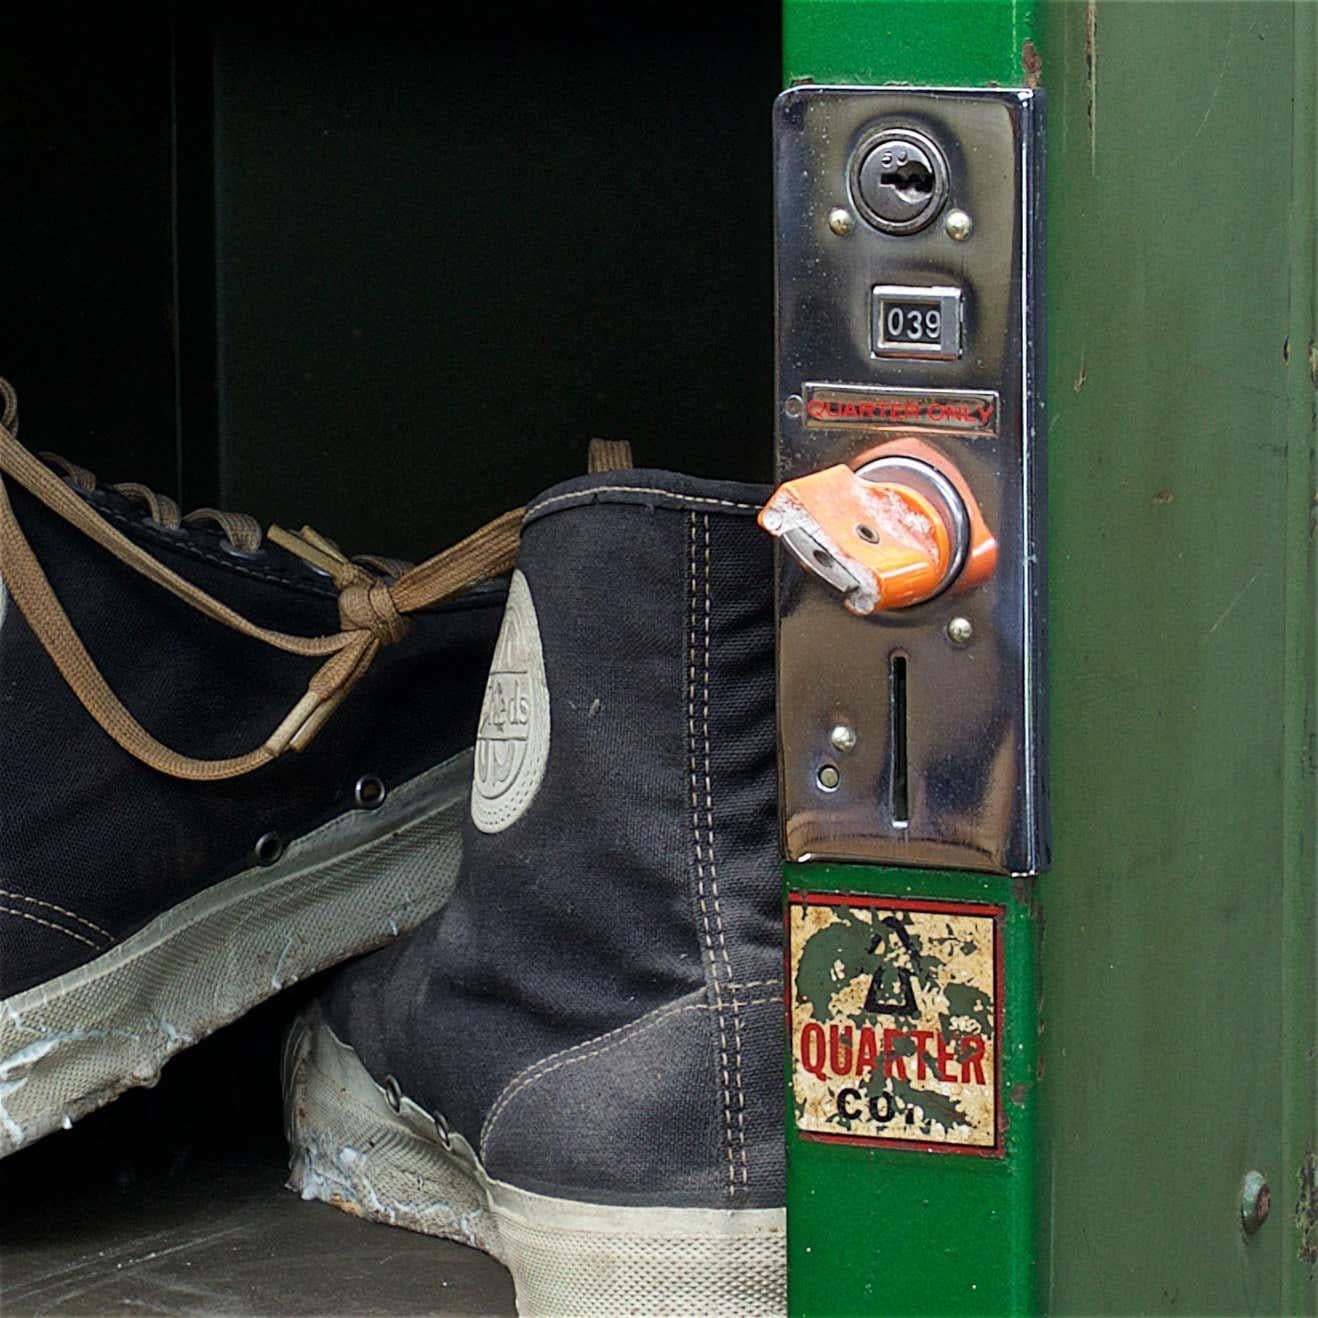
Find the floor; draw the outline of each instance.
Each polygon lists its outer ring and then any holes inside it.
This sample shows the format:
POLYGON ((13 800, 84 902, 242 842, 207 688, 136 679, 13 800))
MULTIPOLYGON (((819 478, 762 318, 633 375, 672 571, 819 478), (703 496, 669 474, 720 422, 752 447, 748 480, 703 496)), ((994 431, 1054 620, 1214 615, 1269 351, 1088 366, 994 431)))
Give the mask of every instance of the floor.
POLYGON ((284 1187, 285 1159, 278 1102, 277 1053, 280 1032, 292 1006, 286 995, 169 1063, 155 1089, 134 1091, 66 1132, 57 1133, 0 1163, 0 1308, 7 1315, 84 1314, 137 1311, 165 1314, 498 1314, 514 1314, 512 1284, 505 1270, 480 1251, 355 1218, 319 1203, 304 1203, 284 1187))

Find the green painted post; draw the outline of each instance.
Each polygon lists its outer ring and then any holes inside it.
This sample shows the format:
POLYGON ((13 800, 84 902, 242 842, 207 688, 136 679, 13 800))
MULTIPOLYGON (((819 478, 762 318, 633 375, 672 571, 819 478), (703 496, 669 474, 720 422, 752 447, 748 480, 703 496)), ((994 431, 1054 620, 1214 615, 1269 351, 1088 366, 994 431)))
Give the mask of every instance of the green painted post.
MULTIPOLYGON (((1001 1157, 981 1157, 819 1142, 801 1137, 788 1116, 789 1291, 791 1311, 800 1315, 923 1313, 991 1314, 1036 1312, 1039 1304, 1035 1214, 1036 1036, 1035 952, 1038 930, 1033 881, 955 872, 913 871, 851 865, 786 865, 786 889, 993 904, 1002 907, 1003 1007, 998 1106, 1004 1128, 1001 1157)), ((1009 0, 785 0, 784 14, 785 80, 860 84, 1025 85, 1035 31, 1035 4, 1009 0)), ((795 1106, 789 1062, 787 1107, 795 1106)))
POLYGON ((851 866, 786 865, 785 888, 996 903, 1004 908, 1005 1017, 1001 1109, 1009 1118, 1001 1160, 803 1141, 788 1119, 789 1293, 794 1313, 1313 1313, 1318 1310, 1318 1100, 1315 908, 1318 897, 1318 612, 1314 607, 1318 530, 1318 320, 1314 203, 1318 7, 1310 3, 1123 3, 1107 0, 785 0, 785 81, 1045 86, 1048 93, 1048 422, 1053 871, 1036 881, 851 866), (1246 1171, 1261 1171, 1272 1189, 1271 1214, 1253 1232, 1242 1229, 1239 1186, 1246 1171))

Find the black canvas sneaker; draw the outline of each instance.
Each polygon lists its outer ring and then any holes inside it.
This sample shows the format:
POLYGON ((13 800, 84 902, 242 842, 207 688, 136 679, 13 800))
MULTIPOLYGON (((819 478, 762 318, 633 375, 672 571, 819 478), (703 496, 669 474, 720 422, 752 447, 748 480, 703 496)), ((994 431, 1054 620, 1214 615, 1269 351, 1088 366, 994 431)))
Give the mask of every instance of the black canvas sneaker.
POLYGON ((325 995, 292 1029, 284 1055, 293 1188, 365 1216, 476 1245, 510 1267, 522 1313, 757 1313, 784 1307, 782 952, 777 842, 771 542, 753 522, 767 490, 648 471, 621 471, 566 482, 531 503, 481 712, 461 874, 450 902, 409 938, 337 973, 325 995))
POLYGON ((250 518, 205 510, 181 520, 174 504, 137 485, 106 487, 70 463, 39 461, 17 444, 14 393, 4 384, 0 496, 0 1157, 75 1119, 132 1086, 153 1083, 167 1058, 295 980, 410 929, 445 900, 456 875, 482 685, 502 613, 504 586, 471 581, 511 565, 517 522, 412 570, 386 561, 351 563, 313 532, 262 534, 250 518))

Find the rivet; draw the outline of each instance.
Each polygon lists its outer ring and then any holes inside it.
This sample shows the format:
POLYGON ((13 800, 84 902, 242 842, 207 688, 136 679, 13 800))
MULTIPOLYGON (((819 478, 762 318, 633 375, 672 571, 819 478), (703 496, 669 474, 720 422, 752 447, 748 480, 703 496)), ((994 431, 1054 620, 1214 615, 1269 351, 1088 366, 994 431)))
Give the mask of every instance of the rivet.
POLYGON ((954 240, 959 242, 967 240, 973 231, 973 222, 968 213, 963 210, 954 208, 948 212, 945 221, 945 229, 948 235, 954 240))
POLYGON ((794 394, 788 396, 783 403, 783 411, 789 418, 798 418, 804 413, 804 399, 799 395, 794 394))
POLYGON ((1252 1169, 1242 1178, 1240 1204, 1240 1213, 1242 1227, 1246 1234, 1252 1234, 1259 1229, 1270 1213, 1271 1201, 1270 1187, 1262 1173, 1252 1169))
POLYGON ((436 1134, 442 1145, 447 1149, 451 1147, 451 1137, 448 1124, 442 1115, 438 1110, 433 1110, 431 1116, 436 1134))
POLYGON ((396 1114, 401 1112, 402 1095, 400 1086, 396 1078, 390 1074, 385 1077, 384 1086, 385 1096, 389 1106, 396 1114))
POLYGON ((958 616, 951 619, 946 625, 946 634, 950 642, 957 646, 965 646, 972 640, 974 632, 971 620, 962 616, 958 616))
POLYGON ((817 775, 817 782, 822 790, 830 792, 836 790, 840 782, 840 774, 835 765, 825 764, 819 768, 817 775))
POLYGON ((857 734, 853 727, 845 724, 837 724, 830 733, 830 742, 835 749, 844 753, 851 751, 857 743, 857 734))
POLYGON ((367 774, 358 779, 354 788, 354 800, 357 807, 365 809, 377 809, 384 803, 387 793, 385 785, 377 775, 367 774))
POLYGON ((280 835, 275 832, 269 832, 259 837, 254 848, 254 854, 258 863, 263 866, 270 866, 279 860, 283 853, 284 845, 280 835))
POLYGON ((846 208, 838 207, 831 210, 828 217, 829 228, 836 236, 846 236, 852 232, 855 226, 854 216, 846 208))

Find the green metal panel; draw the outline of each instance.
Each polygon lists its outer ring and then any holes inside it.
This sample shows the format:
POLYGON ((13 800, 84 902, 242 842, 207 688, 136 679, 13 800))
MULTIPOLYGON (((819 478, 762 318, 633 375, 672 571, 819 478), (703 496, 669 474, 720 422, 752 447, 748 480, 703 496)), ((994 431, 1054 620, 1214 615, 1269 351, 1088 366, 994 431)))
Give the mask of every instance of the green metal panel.
MULTIPOLYGON (((789 1288, 792 1313, 807 1315, 915 1313, 966 1314, 1030 1313, 1037 1310, 1034 1219, 1035 1003, 1033 991, 1036 922, 1030 882, 955 872, 903 871, 848 865, 786 865, 786 882, 818 891, 1000 903, 1008 908, 1004 923, 1005 996, 1001 1111, 1006 1112, 1005 1157, 985 1158, 819 1143, 799 1138, 789 1118, 789 1288)), ((787 1103, 793 1102, 789 1067, 787 1103)))
POLYGON ((1007 1157, 1002 1163, 804 1143, 788 1135, 790 1290, 795 1312, 1152 1312, 1314 1312, 1315 1202, 1300 1189, 1315 1148, 1315 922, 1318 740, 1314 553, 1318 535, 1314 231, 1317 34, 1314 5, 898 0, 786 0, 784 15, 787 80, 977 84, 1038 79, 1049 93, 1049 423, 1054 871, 1030 885, 968 875, 789 865, 790 887, 1004 901, 1009 905, 1007 1157), (1273 1191, 1272 1215, 1252 1237, 1240 1230, 1239 1180, 1251 1168, 1265 1172, 1273 1191), (1042 905, 1041 1010, 1034 1016, 1031 901, 1042 905), (1027 1036, 1040 1031, 1037 1088, 1027 1036))
POLYGON ((1054 1312, 1297 1313, 1314 1307, 1295 1225, 1297 1174, 1314 1130, 1314 378, 1314 11, 1310 4, 1057 4, 1047 7, 1041 46, 1049 104, 1049 400, 1054 872, 1043 879, 1044 1105, 1040 1192, 1051 1207, 1047 1300, 1054 1312), (1274 1189, 1273 1214, 1253 1238, 1242 1235, 1236 1204, 1246 1170, 1262 1170, 1274 1189))
MULTIPOLYGON (((1007 1119, 1002 1159, 879 1148, 867 1149, 802 1140, 788 1121, 789 1303, 795 1314, 943 1313, 969 1314, 1030 1313, 1038 1309, 1035 1207, 1035 948, 1037 924, 1032 883, 963 873, 897 870, 862 866, 787 865, 784 880, 789 888, 1000 903, 1006 907, 1002 1090, 998 1106, 1007 1119)), ((1032 57, 1035 5, 1021 0, 785 0, 784 33, 787 80, 850 83, 901 82, 956 85, 1023 84, 1032 57)))
POLYGON ((1036 0, 783 0, 783 35, 787 81, 810 79, 819 83, 872 84, 899 82, 930 85, 1024 85, 1025 43, 1036 35, 1036 0))

